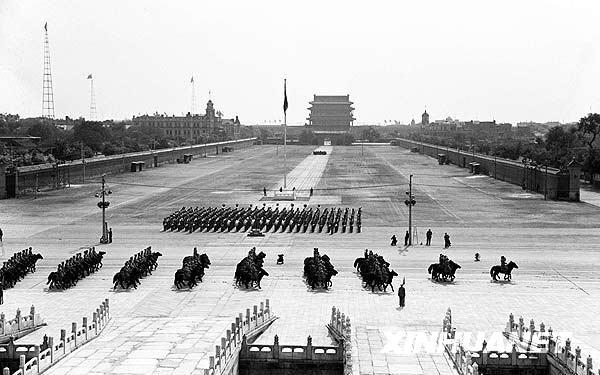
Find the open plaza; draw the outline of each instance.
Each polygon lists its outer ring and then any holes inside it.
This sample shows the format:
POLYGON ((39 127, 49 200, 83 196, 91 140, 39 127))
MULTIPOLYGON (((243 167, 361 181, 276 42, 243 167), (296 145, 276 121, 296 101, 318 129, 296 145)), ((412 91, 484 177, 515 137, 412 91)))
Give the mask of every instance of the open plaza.
POLYGON ((543 195, 482 175, 474 175, 454 165, 439 165, 435 159, 394 146, 328 146, 326 155, 313 155, 314 146, 287 147, 288 189, 297 188, 296 207, 362 207, 362 229, 360 233, 264 233, 265 237, 248 237, 246 232, 163 232, 162 219, 182 207, 252 206, 289 207, 290 202, 271 199, 283 184, 283 154, 280 146, 254 146, 193 160, 188 164, 169 164, 135 173, 107 175, 105 179, 112 192, 106 218, 113 232, 113 243, 98 245, 101 229, 101 210, 97 207, 100 178, 88 179, 85 184, 18 199, 0 201, 0 226, 3 231, 2 260, 27 247, 44 255, 35 272, 4 293, 3 313, 11 316, 17 308, 27 312, 32 304, 48 325, 19 340, 28 343, 41 341, 44 334, 58 336, 60 331, 95 310, 105 299, 109 299, 111 320, 99 337, 67 356, 50 369, 47 374, 203 374, 220 339, 238 314, 268 299, 277 320, 258 338, 257 343, 272 343, 276 334, 281 343, 304 345, 309 334, 315 345, 333 345, 326 328, 334 305, 346 314, 352 321, 352 369, 355 374, 455 374, 455 369, 442 351, 420 349, 408 350, 415 334, 439 335, 447 308, 452 308, 452 325, 460 332, 484 335, 487 340, 504 329, 510 313, 551 327, 556 332, 569 332, 574 344, 600 362, 600 274, 599 270, 600 210, 597 197, 582 195, 582 202, 545 201, 543 195), (400 309, 396 292, 374 292, 364 288, 352 264, 367 249, 384 256, 398 276, 393 281, 395 291, 405 278, 406 306, 400 309), (91 246, 105 253, 102 268, 66 290, 48 290, 47 278, 60 262, 91 246), (163 254, 154 273, 144 278, 137 289, 113 290, 112 278, 128 258, 149 246, 163 254), (338 272, 329 290, 312 290, 302 280, 304 258, 312 256, 314 247, 328 255, 338 272), (236 265, 253 247, 266 253, 262 290, 235 287, 233 279, 236 265), (185 256, 191 255, 194 247, 211 258, 202 283, 192 289, 174 289, 173 277, 185 256), (426 268, 437 261, 441 252, 461 266, 453 283, 432 283, 426 268), (408 224, 408 208, 404 203, 410 174, 416 203, 411 216, 417 234, 414 245, 406 248, 402 243, 408 224), (500 262, 501 255, 518 264, 511 283, 492 283, 489 270, 500 262), (433 233, 432 245, 425 246, 425 233, 430 228, 433 233), (450 235, 452 247, 443 249, 444 232, 450 235), (390 246, 390 236, 398 236, 398 246, 390 246), (277 254, 284 254, 285 264, 277 265, 277 254), (482 261, 474 262, 474 254, 479 253, 482 261))

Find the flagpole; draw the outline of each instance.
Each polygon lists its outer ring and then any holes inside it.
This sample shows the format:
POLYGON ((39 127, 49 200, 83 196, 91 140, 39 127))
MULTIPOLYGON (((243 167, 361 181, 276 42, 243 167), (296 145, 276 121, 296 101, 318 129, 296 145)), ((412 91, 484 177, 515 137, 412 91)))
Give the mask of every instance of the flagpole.
MULTIPOLYGON (((286 152, 287 136, 287 123, 286 110, 284 110, 284 189, 288 188, 287 187, 287 176, 286 178, 287 172, 287 156, 286 152)), ((284 79, 284 93, 286 90, 286 79, 284 79)))

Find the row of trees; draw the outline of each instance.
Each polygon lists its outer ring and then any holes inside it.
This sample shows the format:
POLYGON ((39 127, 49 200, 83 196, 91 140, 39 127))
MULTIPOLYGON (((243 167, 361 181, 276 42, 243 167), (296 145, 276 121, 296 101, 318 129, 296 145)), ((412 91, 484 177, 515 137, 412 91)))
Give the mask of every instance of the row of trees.
POLYGON ((473 139, 461 133, 457 133, 450 136, 419 134, 412 134, 411 138, 425 142, 471 151, 474 147, 476 152, 514 160, 527 159, 539 165, 546 165, 559 169, 565 167, 571 160, 575 159, 583 165, 583 171, 589 175, 600 172, 600 114, 590 113, 585 117, 581 118, 577 125, 572 127, 556 126, 550 129, 544 137, 537 137, 533 140, 495 139, 473 139))
MULTIPOLYGON (((88 158, 98 154, 109 155, 124 153, 166 148, 189 144, 180 139, 165 136, 160 130, 149 126, 139 125, 133 125, 129 122, 111 122, 77 121, 73 128, 67 131, 58 128, 48 121, 41 119, 9 119, 0 116, 0 136, 29 136, 40 137, 40 141, 30 147, 0 143, 0 162, 6 164, 27 165, 58 161, 67 161, 82 158, 82 153, 88 158)), ((198 143, 205 143, 226 140, 225 134, 216 134, 210 137, 197 139, 198 143)), ((248 133, 248 129, 242 129, 242 136, 250 136, 253 132, 248 133)))

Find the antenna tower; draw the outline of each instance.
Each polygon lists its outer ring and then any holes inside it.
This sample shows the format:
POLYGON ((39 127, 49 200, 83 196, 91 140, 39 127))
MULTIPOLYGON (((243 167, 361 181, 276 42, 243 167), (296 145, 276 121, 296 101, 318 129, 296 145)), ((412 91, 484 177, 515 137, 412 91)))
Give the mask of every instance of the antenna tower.
POLYGON ((54 105, 53 90, 50 59, 49 41, 48 34, 47 23, 45 23, 44 28, 45 32, 44 51, 44 62, 43 85, 43 95, 42 116, 43 118, 54 119, 55 115, 54 110, 54 105))
POLYGON ((87 78, 88 79, 90 80, 90 120, 97 120, 97 113, 95 95, 94 87, 93 82, 93 78, 92 74, 89 74, 87 78))
POLYGON ((191 80, 191 91, 192 89, 191 96, 191 112, 190 112, 192 115, 196 113, 196 104, 195 85, 194 78, 192 75, 191 80))

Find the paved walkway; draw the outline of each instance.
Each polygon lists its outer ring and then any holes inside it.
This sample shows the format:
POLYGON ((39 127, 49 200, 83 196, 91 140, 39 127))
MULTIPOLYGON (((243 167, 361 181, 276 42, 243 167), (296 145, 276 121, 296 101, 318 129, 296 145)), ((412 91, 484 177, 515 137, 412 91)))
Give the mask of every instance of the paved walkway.
MULTIPOLYGON (((286 344, 303 344, 309 334, 317 345, 332 343, 324 330, 334 304, 352 318, 355 374, 449 374, 452 370, 440 353, 399 349, 410 344, 414 334, 438 335, 447 306, 453 309, 453 322, 459 331, 492 333, 502 330, 510 312, 545 323, 556 331, 571 331, 585 354, 600 349, 600 323, 596 315, 600 308, 600 277, 595 266, 600 263, 600 209, 592 205, 545 201, 540 197, 521 198, 521 188, 486 178, 475 178, 455 166, 438 166, 435 160, 391 147, 365 148, 365 157, 360 156, 360 148, 336 147, 317 185, 321 193, 339 197, 343 205, 363 208, 363 234, 316 234, 268 233, 264 238, 251 238, 242 233, 161 233, 161 218, 182 206, 255 204, 263 186, 275 186, 280 179, 274 147, 264 146, 207 159, 196 159, 188 165, 171 165, 134 174, 109 176, 112 193, 108 219, 116 236, 114 244, 99 246, 108 253, 102 270, 81 281, 76 287, 59 293, 44 290, 47 275, 63 259, 77 252, 81 246, 93 244, 98 236, 100 213, 95 207, 95 185, 39 195, 37 200, 0 201, 6 254, 30 245, 45 255, 37 271, 6 292, 2 309, 10 318, 18 306, 24 311, 33 303, 50 325, 22 341, 36 341, 45 333, 54 335, 93 310, 104 298, 110 298, 113 321, 99 337, 50 370, 49 374, 118 373, 201 374, 221 337, 237 314, 269 297, 274 312, 282 318, 260 339, 269 342, 276 332, 286 344), (395 293, 373 293, 364 289, 351 264, 367 247, 383 255, 406 281, 408 305, 400 311, 395 293), (110 279, 130 255, 149 245, 164 254, 155 273, 144 279, 137 290, 113 292, 110 279), (423 231, 430 227, 435 234, 432 247, 390 248, 389 236, 403 234, 407 212, 401 200, 410 173, 415 174, 415 223, 423 231), (310 291, 302 280, 303 259, 312 254, 313 246, 328 254, 339 273, 330 291, 310 291), (236 264, 254 246, 268 254, 265 269, 271 274, 262 281, 263 290, 239 290, 231 283, 236 264), (173 291, 173 274, 195 245, 210 256, 212 263, 203 283, 192 290, 173 291), (453 284, 432 284, 426 272, 427 265, 436 261, 441 251, 463 266, 453 284), (503 255, 520 264, 511 284, 490 283, 489 268, 503 255), (443 232, 451 234, 453 247, 446 251, 441 248, 443 232), (285 265, 276 266, 276 254, 285 254, 285 265), (482 255, 482 262, 472 262, 475 251, 482 255)), ((288 158, 290 165, 299 165, 313 150, 309 147, 290 147, 288 158)))

